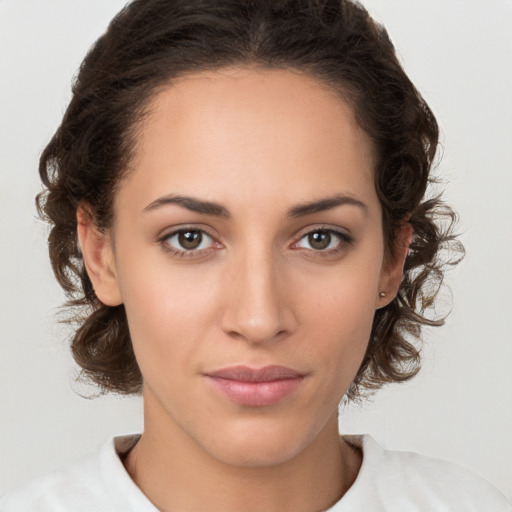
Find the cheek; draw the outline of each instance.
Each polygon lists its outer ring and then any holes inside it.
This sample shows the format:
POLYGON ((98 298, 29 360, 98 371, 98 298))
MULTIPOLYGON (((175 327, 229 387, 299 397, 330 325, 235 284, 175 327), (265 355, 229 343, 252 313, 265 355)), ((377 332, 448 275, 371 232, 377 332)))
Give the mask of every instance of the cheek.
POLYGON ((319 314, 316 319, 317 325, 320 325, 323 332, 319 333, 318 339, 320 343, 316 344, 310 358, 318 361, 317 368, 322 368, 318 394, 328 397, 325 402, 335 408, 340 403, 357 374, 362 362, 368 346, 374 315, 374 311, 365 304, 360 308, 356 301, 350 299, 346 301, 339 301, 329 309, 324 309, 324 315, 319 314))
POLYGON ((154 372, 157 367, 166 367, 175 366, 179 369, 193 363, 194 354, 200 349, 199 341, 205 338, 206 331, 215 317, 214 304, 211 284, 189 270, 170 265, 166 260, 166 256, 142 263, 133 252, 129 260, 120 263, 118 273, 132 341, 137 360, 143 374, 154 372))
POLYGON ((317 307, 310 310, 309 314, 311 330, 317 330, 318 340, 323 340, 325 356, 331 357, 331 363, 338 365, 350 365, 362 358, 369 340, 374 314, 373 303, 374 293, 368 293, 359 286, 351 287, 345 282, 343 288, 335 292, 328 298, 318 302, 317 307))
POLYGON ((316 323, 319 328, 336 329, 346 333, 357 332, 360 328, 366 332, 373 319, 380 278, 381 257, 379 252, 361 251, 352 255, 339 265, 329 268, 322 268, 314 272, 302 272, 301 276, 297 275, 298 286, 297 291, 301 290, 301 308, 311 323, 316 323))
POLYGON ((303 348, 308 358, 322 364, 327 379, 326 384, 339 392, 347 387, 356 375, 368 345, 375 312, 374 304, 379 282, 380 259, 372 257, 370 261, 359 260, 357 264, 348 264, 344 267, 340 266, 336 271, 324 276, 316 276, 316 286, 311 286, 314 281, 310 276, 302 282, 301 286, 305 291, 301 299, 302 323, 306 329, 303 348))

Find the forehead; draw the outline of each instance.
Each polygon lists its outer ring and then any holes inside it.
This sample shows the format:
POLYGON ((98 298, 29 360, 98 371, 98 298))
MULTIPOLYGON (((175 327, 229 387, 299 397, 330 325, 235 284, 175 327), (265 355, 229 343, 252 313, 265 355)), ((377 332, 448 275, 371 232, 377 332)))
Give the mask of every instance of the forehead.
POLYGON ((146 190, 148 198, 164 192, 170 193, 185 187, 193 187, 195 194, 214 195, 217 201, 232 199, 234 189, 241 193, 245 188, 271 197, 278 189, 283 200, 289 192, 291 201, 307 201, 313 196, 331 195, 335 186, 342 192, 372 194, 373 190, 373 149, 370 140, 356 122, 352 110, 339 96, 319 81, 296 70, 240 68, 234 67, 182 76, 158 92, 149 103, 147 114, 137 131, 135 156, 132 163, 134 178, 146 190))

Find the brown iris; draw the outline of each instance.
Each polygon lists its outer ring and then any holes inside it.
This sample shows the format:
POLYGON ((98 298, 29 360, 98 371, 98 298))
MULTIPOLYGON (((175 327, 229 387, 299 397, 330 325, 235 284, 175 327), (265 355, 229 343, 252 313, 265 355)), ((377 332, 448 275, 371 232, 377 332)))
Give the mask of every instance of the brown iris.
POLYGON ((197 249, 200 245, 202 241, 203 237, 201 231, 193 230, 187 230, 179 232, 178 237, 178 241, 181 247, 187 250, 197 249))
POLYGON ((330 233, 326 231, 316 231, 309 234, 308 237, 308 241, 310 245, 313 249, 320 250, 326 249, 330 245, 332 237, 330 233))

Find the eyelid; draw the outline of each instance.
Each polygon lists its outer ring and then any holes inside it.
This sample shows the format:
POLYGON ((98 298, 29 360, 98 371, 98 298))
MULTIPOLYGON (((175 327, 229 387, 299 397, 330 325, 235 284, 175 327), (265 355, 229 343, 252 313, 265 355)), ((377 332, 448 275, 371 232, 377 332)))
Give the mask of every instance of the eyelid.
MULTIPOLYGON (((157 238, 156 242, 161 246, 163 250, 170 253, 175 256, 188 257, 199 257, 212 251, 223 247, 222 243, 218 241, 219 237, 211 234, 209 229, 196 224, 178 225, 166 228, 157 238), (187 230, 200 232, 211 240, 211 246, 201 249, 182 249, 171 246, 167 241, 174 236, 187 230)), ((301 229, 294 237, 291 248, 295 250, 301 250, 312 253, 316 256, 326 256, 342 252, 346 250, 354 243, 354 239, 347 229, 338 226, 326 225, 316 225, 301 229), (335 247, 328 249, 303 248, 298 246, 299 242, 313 233, 320 231, 330 233, 339 239, 339 243, 335 247)))
POLYGON ((309 227, 302 230, 296 235, 295 240, 292 244, 292 248, 296 250, 305 250, 316 254, 320 256, 343 251, 349 246, 354 243, 354 237, 343 228, 324 225, 316 225, 318 226, 309 227), (298 243, 306 237, 317 232, 325 232, 335 235, 340 241, 335 248, 325 249, 324 250, 318 249, 297 247, 298 243))
POLYGON ((161 246, 163 250, 170 253, 175 256, 188 257, 198 257, 211 251, 222 247, 222 244, 218 241, 216 236, 213 235, 206 229, 197 225, 179 225, 166 229, 157 237, 156 242, 161 246), (187 230, 200 232, 204 236, 211 240, 211 244, 209 247, 201 249, 188 249, 182 248, 182 249, 174 247, 167 242, 168 240, 182 232, 186 232, 187 230))

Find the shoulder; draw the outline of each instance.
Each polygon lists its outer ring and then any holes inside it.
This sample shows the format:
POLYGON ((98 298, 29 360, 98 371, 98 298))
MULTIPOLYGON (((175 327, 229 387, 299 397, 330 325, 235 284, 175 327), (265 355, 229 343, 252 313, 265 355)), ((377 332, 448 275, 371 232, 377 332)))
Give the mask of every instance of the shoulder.
POLYGON ((89 512, 93 510, 97 512, 126 512, 132 510, 132 506, 137 507, 133 510, 152 512, 156 510, 131 480, 119 458, 119 447, 129 441, 136 442, 136 436, 111 439, 99 452, 73 464, 64 467, 37 478, 22 486, 0 497, 0 512, 89 512))
MULTIPOLYGON (((454 463, 409 452, 385 450, 369 435, 364 436, 346 436, 345 441, 360 447, 363 452, 363 463, 357 479, 340 503, 346 498, 346 503, 368 504, 369 510, 407 510, 411 512, 429 510, 440 512, 512 512, 512 506, 500 492, 484 479, 454 463)), ((339 508, 340 512, 351 509, 339 508)))

